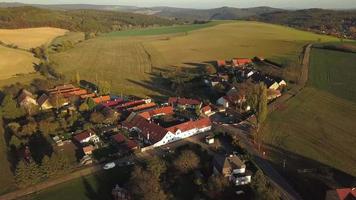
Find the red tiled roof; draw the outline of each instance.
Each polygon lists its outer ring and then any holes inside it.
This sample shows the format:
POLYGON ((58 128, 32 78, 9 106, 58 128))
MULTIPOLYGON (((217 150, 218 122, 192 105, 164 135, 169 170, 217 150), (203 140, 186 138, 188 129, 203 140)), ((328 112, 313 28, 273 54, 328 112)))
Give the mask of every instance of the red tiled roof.
POLYGON ((93 147, 95 146, 90 145, 89 146, 83 147, 83 152, 86 153, 92 152, 95 148, 93 147))
POLYGON ((102 103, 103 106, 110 107, 117 106, 119 104, 124 102, 124 100, 120 98, 116 99, 113 100, 109 101, 108 101, 104 103, 102 103))
POLYGON ((141 113, 139 115, 145 118, 146 119, 150 119, 152 117, 159 115, 169 115, 174 113, 174 110, 172 106, 168 106, 164 107, 158 108, 157 109, 141 113))
POLYGON ((210 112, 212 110, 211 106, 208 105, 206 106, 201 109, 203 113, 210 112))
POLYGON ((126 139, 124 135, 123 137, 123 135, 119 133, 120 134, 117 134, 113 136, 112 137, 115 142, 120 143, 124 142, 126 139))
POLYGON ((137 148, 138 147, 138 143, 136 141, 132 140, 126 140, 126 144, 125 144, 127 148, 131 150, 137 148))
POLYGON ((226 61, 224 60, 218 60, 217 63, 218 68, 219 67, 223 67, 226 66, 226 61))
POLYGON ((199 105, 201 102, 198 100, 194 99, 182 98, 175 97, 171 97, 168 99, 168 103, 171 104, 186 105, 199 105))
POLYGON ((145 104, 145 100, 136 100, 134 101, 126 102, 116 107, 116 109, 121 110, 121 109, 125 109, 131 107, 137 106, 143 104, 145 104))
POLYGON ((174 133, 178 130, 181 130, 183 132, 196 128, 200 129, 206 127, 211 126, 211 122, 209 118, 206 117, 195 121, 190 121, 180 124, 167 128, 167 130, 173 133, 174 133))
POLYGON ((247 58, 236 58, 232 60, 234 66, 238 66, 247 64, 252 63, 252 60, 247 58))
POLYGON ((89 135, 94 135, 95 133, 91 130, 86 130, 80 133, 75 135, 74 138, 77 142, 80 142, 85 139, 89 137, 91 136, 89 135))
POLYGON ((150 108, 156 107, 157 106, 156 103, 151 102, 151 103, 144 104, 133 107, 128 109, 130 111, 137 111, 144 110, 150 108))
POLYGON ((93 98, 93 101, 98 104, 104 102, 109 101, 110 100, 110 96, 99 96, 101 97, 97 97, 93 98))
POLYGON ((91 94, 86 94, 79 96, 83 99, 90 98, 97 96, 93 93, 89 93, 91 94))
POLYGON ((352 200, 356 199, 356 189, 354 188, 344 188, 342 189, 336 189, 336 191, 338 195, 340 200, 352 200))
POLYGON ((75 88, 72 84, 66 84, 62 85, 59 85, 53 88, 48 90, 48 92, 57 91, 65 90, 69 90, 75 88))
POLYGON ((141 132, 140 134, 146 139, 149 137, 149 141, 153 144, 158 142, 163 139, 163 138, 168 132, 167 130, 160 126, 154 123, 147 120, 143 117, 139 115, 136 115, 136 116, 131 119, 133 120, 128 121, 126 120, 122 125, 130 129, 135 127, 142 131, 141 132))

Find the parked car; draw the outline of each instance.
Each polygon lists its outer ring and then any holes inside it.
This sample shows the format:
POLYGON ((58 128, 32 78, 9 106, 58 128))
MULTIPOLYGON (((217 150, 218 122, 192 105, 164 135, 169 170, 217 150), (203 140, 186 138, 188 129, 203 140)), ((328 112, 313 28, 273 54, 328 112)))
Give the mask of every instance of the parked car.
POLYGON ((116 166, 114 162, 110 162, 110 163, 105 164, 103 168, 105 170, 111 169, 115 167, 116 166))

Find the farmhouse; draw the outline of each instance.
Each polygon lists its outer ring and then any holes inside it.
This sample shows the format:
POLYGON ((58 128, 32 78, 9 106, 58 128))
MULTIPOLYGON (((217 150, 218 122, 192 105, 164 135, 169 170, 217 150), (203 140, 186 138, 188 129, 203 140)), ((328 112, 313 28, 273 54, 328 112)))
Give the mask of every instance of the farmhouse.
POLYGON ((149 120, 153 117, 161 116, 166 115, 170 115, 174 114, 174 110, 172 106, 165 106, 167 107, 163 107, 148 111, 140 113, 139 115, 143 117, 148 120, 149 120))
POLYGON ((248 64, 251 64, 252 62, 252 60, 247 58, 234 58, 232 61, 233 66, 236 67, 242 67, 248 64))
POLYGON ((95 103, 98 104, 105 102, 110 101, 111 97, 110 99, 110 96, 106 95, 108 96, 101 96, 92 98, 95 103))
POLYGON ((37 102, 34 97, 33 94, 25 89, 23 89, 17 98, 17 101, 20 106, 23 107, 27 108, 32 106, 36 106, 38 105, 37 102))
POLYGON ((77 134, 73 137, 75 141, 81 144, 88 143, 88 142, 92 142, 96 143, 99 142, 100 139, 99 138, 94 132, 95 131, 90 130, 86 130, 82 132, 78 134, 77 134))
POLYGON ((234 155, 231 155, 227 157, 220 157, 218 156, 214 157, 213 163, 213 167, 214 173, 219 173, 226 177, 230 178, 228 179, 236 185, 243 185, 247 184, 251 182, 251 175, 250 173, 246 171, 246 165, 242 162, 238 156, 234 155))
POLYGON ((49 96, 45 94, 43 94, 38 98, 37 102, 41 109, 42 110, 48 110, 53 108, 52 104, 50 102, 49 96))

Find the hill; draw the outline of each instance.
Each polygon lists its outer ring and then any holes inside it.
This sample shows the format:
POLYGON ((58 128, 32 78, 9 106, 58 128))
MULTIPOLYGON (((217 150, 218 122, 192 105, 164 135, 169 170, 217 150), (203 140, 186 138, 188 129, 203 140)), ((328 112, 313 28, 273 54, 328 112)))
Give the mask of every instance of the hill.
POLYGON ((154 26, 167 25, 173 25, 172 21, 155 16, 150 16, 138 14, 113 11, 87 10, 72 10, 68 11, 58 10, 51 10, 27 6, 25 7, 18 7, 0 8, 0 28, 21 28, 44 27, 53 27, 65 29, 73 31, 94 32, 106 32, 130 29, 133 28, 154 26))
POLYGON ((318 33, 322 33, 336 36, 341 37, 352 38, 356 38, 356 10, 335 10, 313 9, 307 9, 305 10, 287 11, 287 10, 269 13, 264 13, 260 15, 255 17, 251 17, 250 19, 257 20, 269 23, 274 23, 307 30, 310 30, 318 33))
POLYGON ((265 140, 270 149, 270 156, 273 162, 281 171, 285 172, 290 180, 306 199, 324 199, 326 190, 335 187, 344 187, 352 185, 352 180, 356 175, 356 158, 354 148, 356 141, 355 133, 356 125, 354 122, 356 118, 356 89, 353 82, 356 78, 356 68, 354 64, 356 61, 356 54, 338 51, 323 49, 312 49, 309 77, 309 82, 306 88, 299 94, 284 105, 278 110, 270 115, 266 126, 264 130, 265 140), (298 170, 308 169, 305 173, 299 173, 298 170), (284 161, 286 164, 286 169, 281 168, 284 161))
POLYGON ((296 61, 304 45, 311 41, 317 41, 319 38, 326 41, 336 39, 297 30, 269 24, 252 22, 240 22, 220 23, 214 26, 197 29, 192 29, 182 32, 178 31, 174 33, 162 35, 161 33, 170 31, 171 27, 159 28, 159 31, 148 31, 146 35, 139 35, 135 32, 112 34, 108 34, 80 43, 74 48, 67 51, 51 55, 51 59, 58 64, 58 71, 68 75, 70 79, 77 70, 82 78, 92 82, 98 79, 107 81, 112 84, 112 92, 119 94, 124 93, 139 96, 168 95, 170 90, 159 75, 175 67, 195 67, 209 61, 214 61, 218 59, 230 59, 234 57, 253 57, 257 55, 267 58, 271 58, 278 61, 283 60, 296 61))

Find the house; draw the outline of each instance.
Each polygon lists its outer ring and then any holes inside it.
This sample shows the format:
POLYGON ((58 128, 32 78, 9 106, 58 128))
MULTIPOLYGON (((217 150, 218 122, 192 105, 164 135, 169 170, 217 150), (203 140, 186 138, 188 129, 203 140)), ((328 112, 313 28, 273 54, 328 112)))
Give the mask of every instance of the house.
POLYGON ((126 140, 126 142, 124 144, 125 148, 129 150, 129 151, 133 151, 138 149, 139 148, 139 144, 134 140, 126 140))
POLYGON ((50 103, 50 99, 48 95, 44 94, 42 94, 37 100, 38 105, 39 105, 41 110, 48 110, 53 108, 52 104, 50 103))
POLYGON ((210 116, 214 114, 214 112, 212 112, 212 109, 210 105, 206 105, 208 106, 203 106, 205 107, 201 108, 201 112, 203 115, 210 116))
POLYGON ((355 200, 356 198, 356 188, 342 188, 340 189, 339 189, 327 191, 326 195, 326 199, 324 200, 355 200))
POLYGON ((207 136, 205 139, 206 143, 209 144, 214 144, 214 140, 215 142, 214 137, 215 136, 207 136))
POLYGON ((213 167, 214 173, 219 173, 226 177, 229 177, 229 180, 238 186, 239 185, 243 185, 247 184, 251 182, 251 174, 250 172, 246 170, 246 165, 242 162, 238 156, 234 155, 229 155, 231 156, 223 157, 219 156, 215 156, 213 162, 213 167))
POLYGON ((168 128, 164 128, 157 124, 139 115, 135 115, 135 116, 126 120, 122 125, 132 131, 137 131, 144 143, 150 146, 155 147, 161 146, 169 143, 175 141, 192 136, 199 133, 211 130, 212 125, 209 118, 204 118, 194 121, 190 121, 173 126, 168 128))
POLYGON ((78 143, 82 144, 90 142, 96 143, 100 141, 99 137, 95 134, 95 132, 89 129, 90 130, 86 130, 78 134, 77 134, 73 137, 75 141, 79 142, 78 143))
POLYGON ((281 93, 279 90, 268 89, 267 92, 267 96, 268 100, 272 100, 277 98, 283 95, 281 93))
POLYGON ((106 95, 108 96, 101 96, 92 98, 95 103, 98 104, 109 101, 110 100, 110 96, 106 95))
POLYGON ((278 77, 274 77, 273 79, 278 83, 279 87, 283 87, 287 86, 287 85, 286 81, 278 77))
POLYGON ((130 108, 127 109, 128 111, 133 112, 137 112, 145 110, 156 107, 157 106, 156 103, 152 102, 144 104, 143 104, 130 108))
POLYGON ((217 61, 217 66, 220 67, 225 67, 226 65, 226 61, 224 60, 217 60, 216 63, 217 61))
POLYGON ((219 105, 223 106, 225 108, 229 108, 230 104, 230 101, 228 97, 226 96, 222 96, 224 97, 220 97, 217 101, 216 103, 219 105))
POLYGON ((232 58, 232 63, 234 67, 242 67, 244 66, 252 63, 252 60, 247 58, 234 58, 233 60, 232 58))
POLYGON ((91 155, 92 153, 95 149, 96 148, 92 145, 89 145, 82 148, 82 149, 85 155, 91 155))
POLYGON ((280 87, 278 83, 273 79, 267 76, 263 79, 264 84, 265 83, 267 87, 267 89, 276 90, 280 87))
POLYGON ((32 106, 37 106, 38 104, 32 93, 28 91, 25 89, 23 89, 20 93, 17 98, 17 103, 22 107, 28 108, 32 106))
POLYGON ((172 106, 167 106, 163 107, 152 110, 140 113, 138 114, 141 116, 148 120, 149 120, 153 117, 166 115, 170 115, 174 114, 174 110, 172 106))
POLYGON ((120 98, 115 98, 115 99, 108 101, 102 103, 103 106, 108 107, 113 107, 119 105, 119 104, 124 102, 124 99, 120 98))
POLYGON ((184 109, 190 108, 195 109, 198 105, 200 108, 201 104, 201 101, 194 99, 183 98, 175 97, 170 97, 168 100, 168 104, 174 107, 176 107, 184 109))
POLYGON ((125 136, 119 133, 117 134, 113 136, 112 135, 112 139, 115 143, 116 144, 120 144, 124 143, 126 139, 125 136))
POLYGON ((142 99, 138 100, 130 101, 122 103, 115 107, 115 109, 120 110, 120 111, 123 110, 133 107, 138 106, 144 104, 146 104, 151 103, 151 99, 142 99))

